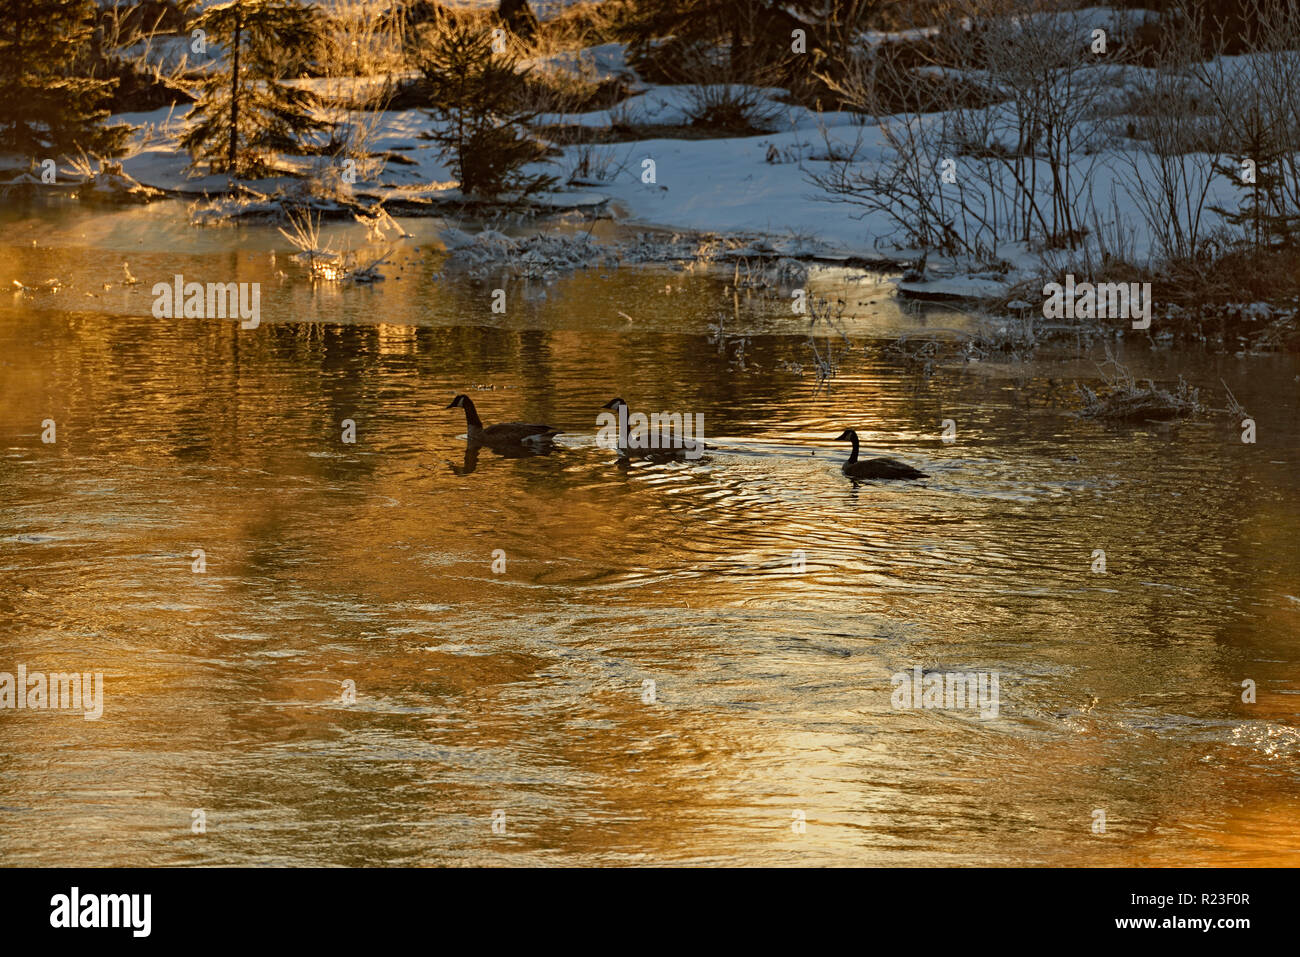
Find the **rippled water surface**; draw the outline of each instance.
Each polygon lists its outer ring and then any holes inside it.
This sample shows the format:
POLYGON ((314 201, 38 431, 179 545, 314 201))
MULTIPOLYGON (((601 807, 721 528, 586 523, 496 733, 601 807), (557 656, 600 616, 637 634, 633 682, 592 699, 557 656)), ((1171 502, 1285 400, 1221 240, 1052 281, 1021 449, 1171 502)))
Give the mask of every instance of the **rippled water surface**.
POLYGON ((1112 428, 1069 415, 1073 382, 1095 376, 1091 353, 1013 368, 976 364, 921 378, 881 349, 898 331, 965 328, 964 315, 902 309, 874 279, 825 275, 820 288, 849 302, 847 349, 831 389, 815 394, 804 327, 783 301, 731 295, 728 273, 641 268, 593 270, 551 283, 469 281, 446 274, 432 221, 414 221, 376 287, 311 286, 271 227, 195 231, 168 205, 120 213, 6 209, 0 281, 66 280, 60 293, 0 297, 0 669, 103 671, 107 700, 98 722, 67 712, 0 711, 0 856, 7 863, 136 864, 1295 864, 1300 856, 1300 476, 1296 357, 1224 358, 1131 348, 1125 358, 1145 377, 1187 380, 1219 400, 1224 379, 1259 424, 1254 446, 1224 417, 1112 428), (622 466, 594 441, 598 405, 618 394, 636 409, 702 412, 713 452, 697 463, 622 466), (263 283, 263 326, 151 316, 149 287, 179 271, 191 279, 263 283), (913 669, 999 673, 1000 714, 892 708, 891 675, 913 669), (488 422, 525 419, 563 427, 562 446, 546 457, 466 456, 464 417, 445 405, 468 391, 488 422), (900 457, 932 475, 923 483, 851 483, 838 472, 845 450, 830 439, 853 426, 871 451, 900 457), (721 314, 729 336, 749 335, 743 370, 709 338, 721 314), (506 315, 490 311, 495 287, 508 290, 506 315), (207 834, 191 834, 192 810, 206 811, 207 834), (57 442, 41 442, 42 420, 57 422, 57 442), (1106 574, 1091 573, 1094 549, 1106 551, 1106 574), (356 444, 340 441, 345 418, 356 422, 356 444), (941 442, 942 420, 956 423, 957 442, 941 442), (1245 679, 1257 684, 1256 704, 1240 700, 1245 679), (194 549, 206 552, 206 573, 191 571, 194 549), (124 258, 140 285, 120 286, 124 258))

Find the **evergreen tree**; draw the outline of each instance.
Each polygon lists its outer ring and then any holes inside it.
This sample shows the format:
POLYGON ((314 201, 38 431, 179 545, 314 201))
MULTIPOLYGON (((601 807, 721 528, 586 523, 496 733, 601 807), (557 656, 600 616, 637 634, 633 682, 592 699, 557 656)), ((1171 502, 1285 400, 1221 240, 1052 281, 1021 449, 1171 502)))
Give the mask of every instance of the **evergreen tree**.
POLYGON ((125 125, 102 125, 109 114, 106 103, 117 81, 90 77, 89 55, 96 11, 94 0, 27 0, 7 5, 0 19, 0 149, 17 152, 37 160, 79 150, 107 155, 119 154, 131 129, 125 125))
POLYGON ((522 195, 552 187, 556 178, 542 174, 524 175, 520 168, 544 159, 548 148, 527 130, 526 125, 538 112, 524 105, 528 100, 527 70, 519 69, 514 54, 494 47, 493 35, 487 28, 468 22, 444 21, 431 32, 428 42, 413 52, 413 60, 423 75, 424 87, 433 105, 430 112, 436 122, 431 137, 441 145, 465 194, 493 199, 507 193, 522 195))
POLYGON ((181 142, 197 164, 206 160, 210 171, 252 177, 270 172, 271 154, 303 152, 305 137, 325 125, 311 113, 316 100, 309 92, 285 86, 278 80, 299 71, 311 61, 321 39, 317 7, 286 0, 232 0, 206 9, 193 25, 206 33, 208 43, 218 41, 226 52, 222 65, 205 79, 200 96, 189 117, 190 124, 181 142))
POLYGON ((1300 229, 1300 211, 1288 209, 1284 176, 1281 169, 1288 150, 1273 123, 1264 117, 1258 104, 1248 109, 1241 120, 1241 153, 1233 157, 1233 163, 1216 164, 1216 170, 1231 180, 1244 195, 1236 210, 1231 210, 1216 206, 1209 207, 1227 222, 1242 229, 1253 246, 1257 248, 1289 243, 1300 229), (1250 177, 1243 176, 1248 159, 1252 165, 1250 177))

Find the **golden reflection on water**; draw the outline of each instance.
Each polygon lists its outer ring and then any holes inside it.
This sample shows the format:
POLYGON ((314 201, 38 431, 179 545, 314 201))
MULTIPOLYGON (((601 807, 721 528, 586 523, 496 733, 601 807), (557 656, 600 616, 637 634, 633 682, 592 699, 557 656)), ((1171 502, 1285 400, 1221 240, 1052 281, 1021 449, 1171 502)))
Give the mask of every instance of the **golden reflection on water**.
MULTIPOLYGON (((1142 374, 1210 385, 1223 376, 1259 421, 1260 444, 1244 447, 1224 420, 1116 429, 1079 421, 1058 410, 1060 367, 1046 364, 1006 374, 949 371, 924 381, 889 363, 869 335, 903 321, 952 325, 952 317, 864 314, 838 380, 821 396, 782 364, 808 360, 801 337, 770 303, 746 303, 747 369, 732 369, 706 334, 731 297, 708 276, 674 277, 687 291, 667 296, 663 273, 628 270, 522 289, 520 311, 493 319, 480 284, 440 281, 426 249, 377 289, 314 290, 292 276, 260 330, 201 320, 155 321, 130 289, 78 297, 121 266, 101 236, 78 246, 4 252, 27 280, 37 265, 81 280, 60 301, 0 303, 0 614, 0 666, 104 672, 108 691, 103 720, 56 712, 0 712, 0 846, 8 863, 50 863, 48 848, 75 844, 88 864, 271 863, 331 864, 672 863, 1227 865, 1296 863, 1300 585, 1295 358, 1238 360, 1135 354, 1142 374), (700 464, 621 467, 593 441, 597 406, 617 394, 640 408, 702 411, 716 452, 700 464), (913 668, 1001 673, 1001 716, 892 709, 890 675, 913 668), (454 391, 471 391, 487 422, 524 418, 563 426, 562 447, 546 457, 466 459, 461 413, 443 408, 454 391), (921 485, 850 485, 830 438, 852 425, 871 449, 916 463, 934 477, 921 485), (940 442, 942 419, 958 421, 959 442, 940 442), (207 811, 207 834, 190 834, 192 809, 207 811), (1107 551, 1107 575, 1088 572, 1096 548, 1107 551), (44 418, 57 420, 58 443, 40 442, 44 418), (1257 682, 1258 702, 1241 702, 1242 680, 1257 682), (193 549, 206 551, 206 573, 190 571, 193 549), (356 422, 357 443, 341 442, 343 420, 356 422), (1094 810, 1106 811, 1106 834, 1091 833, 1094 810)), ((130 254, 141 281, 228 257, 233 278, 275 281, 258 232, 232 252, 213 239, 130 254)))

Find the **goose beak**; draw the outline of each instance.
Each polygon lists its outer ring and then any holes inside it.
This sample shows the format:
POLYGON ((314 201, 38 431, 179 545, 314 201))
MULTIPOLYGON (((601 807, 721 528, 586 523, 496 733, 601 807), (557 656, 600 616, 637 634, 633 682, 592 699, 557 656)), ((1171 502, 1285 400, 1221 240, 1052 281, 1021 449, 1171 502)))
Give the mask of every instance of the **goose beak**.
POLYGON ((457 407, 458 401, 457 399, 453 399, 451 403, 450 402, 448 406, 444 407, 448 409, 457 407))

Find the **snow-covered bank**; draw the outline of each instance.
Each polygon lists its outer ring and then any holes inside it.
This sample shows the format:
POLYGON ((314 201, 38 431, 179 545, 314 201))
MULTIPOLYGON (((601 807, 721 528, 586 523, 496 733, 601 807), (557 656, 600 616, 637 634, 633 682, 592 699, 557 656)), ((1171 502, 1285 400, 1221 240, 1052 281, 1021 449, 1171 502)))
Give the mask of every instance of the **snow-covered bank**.
MULTIPOLYGON (((790 156, 814 153, 815 115, 794 107, 789 132, 756 137, 684 140, 666 138, 589 147, 609 154, 608 179, 595 185, 572 186, 531 198, 539 207, 610 213, 622 221, 686 233, 735 237, 720 257, 791 258, 870 267, 914 258, 917 253, 876 242, 848 208, 820 202, 796 162, 770 162, 773 149, 790 156)), ((117 120, 139 126, 138 149, 122 162, 125 170, 142 183, 173 194, 211 202, 198 208, 195 222, 216 222, 229 215, 273 213, 273 196, 302 194, 300 178, 289 176, 236 181, 227 176, 195 175, 178 143, 188 107, 117 116, 117 120)), ((351 187, 357 197, 382 200, 391 209, 405 215, 445 215, 466 205, 437 146, 425 137, 433 122, 422 110, 385 111, 378 123, 370 147, 372 153, 401 155, 402 163, 387 163, 370 179, 358 179, 351 187)), ((631 100, 626 113, 634 122, 681 123, 682 92, 674 88, 654 88, 631 100)), ((284 156, 282 163, 305 177, 329 165, 325 159, 284 156)), ((667 240, 657 255, 626 256, 626 250, 609 252, 624 261, 669 260, 686 255, 667 240)), ((583 146, 568 146, 552 165, 561 169, 574 163, 583 146)), ((578 118, 607 123, 607 111, 578 118)), ((821 117, 851 124, 847 113, 821 117)))
MULTIPOLYGON (((796 105, 780 88, 668 86, 640 82, 621 43, 537 55, 527 64, 539 74, 570 75, 581 84, 618 77, 632 92, 607 109, 538 115, 532 126, 553 145, 547 161, 524 171, 554 175, 562 186, 533 200, 534 213, 567 210, 665 229, 768 242, 757 254, 863 262, 878 258, 910 265, 899 293, 929 298, 1032 299, 1029 283, 1073 271, 1084 275, 1120 262, 1127 271, 1155 276, 1176 240, 1183 263, 1198 263, 1207 237, 1220 241, 1244 202, 1241 184, 1221 170, 1231 154, 1222 124, 1190 138, 1185 123, 1160 145, 1151 119, 1169 114, 1168 104, 1211 77, 1234 90, 1269 72, 1268 55, 1229 57, 1160 72, 1088 46, 1102 32, 1117 46, 1156 14, 1095 8, 979 24, 1014 54, 1042 49, 1044 66, 1035 72, 962 48, 959 28, 946 66, 913 68, 911 75, 939 85, 924 114, 879 115, 878 100, 842 98, 862 112, 821 112, 796 105), (757 133, 723 136, 695 124, 703 96, 739 90, 757 133), (1036 99, 1049 100, 1055 139, 1045 143, 1035 131, 1048 121, 1036 99), (941 88, 944 83, 983 93, 971 98, 941 88)), ((353 156, 281 156, 276 163, 286 175, 249 182, 193 173, 179 144, 189 107, 115 116, 141 128, 123 172, 146 186, 197 199, 255 189, 253 199, 220 200, 194 218, 205 223, 245 213, 274 214, 280 206, 328 207, 309 198, 317 194, 344 196, 335 211, 346 216, 352 199, 404 215, 492 217, 488 205, 461 194, 436 139, 436 121, 422 109, 401 109, 372 114, 348 109, 346 96, 393 78, 303 78, 289 83, 322 95, 319 119, 328 126, 314 143, 323 150, 350 141, 353 156)), ((938 28, 860 36, 863 50, 927 43, 941 36, 938 28)))

